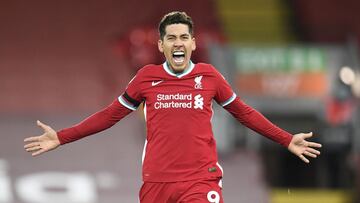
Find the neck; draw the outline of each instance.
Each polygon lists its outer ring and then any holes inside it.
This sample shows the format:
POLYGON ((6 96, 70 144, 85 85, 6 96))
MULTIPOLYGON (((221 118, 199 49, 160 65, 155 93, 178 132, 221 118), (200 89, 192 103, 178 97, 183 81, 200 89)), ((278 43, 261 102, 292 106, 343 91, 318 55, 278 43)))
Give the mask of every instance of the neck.
POLYGON ((185 68, 181 70, 175 70, 168 61, 167 63, 166 61, 167 65, 172 72, 176 74, 180 74, 187 70, 190 66, 191 62, 190 60, 189 62, 185 68))

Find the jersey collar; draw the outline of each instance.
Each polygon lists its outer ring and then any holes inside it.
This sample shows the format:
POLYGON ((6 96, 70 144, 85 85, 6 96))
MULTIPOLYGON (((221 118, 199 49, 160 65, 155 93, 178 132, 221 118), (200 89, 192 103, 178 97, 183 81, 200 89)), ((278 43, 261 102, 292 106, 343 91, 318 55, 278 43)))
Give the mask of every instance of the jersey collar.
POLYGON ((176 74, 177 73, 174 73, 168 65, 169 64, 165 61, 163 64, 163 67, 166 72, 170 75, 174 76, 178 78, 180 78, 188 74, 194 69, 195 65, 191 60, 189 63, 189 68, 187 68, 184 72, 176 74))

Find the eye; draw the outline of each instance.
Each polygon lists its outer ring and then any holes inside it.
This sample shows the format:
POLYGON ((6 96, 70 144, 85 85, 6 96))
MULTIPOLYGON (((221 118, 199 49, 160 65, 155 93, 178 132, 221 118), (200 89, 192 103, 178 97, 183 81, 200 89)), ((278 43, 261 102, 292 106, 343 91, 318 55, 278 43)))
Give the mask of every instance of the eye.
POLYGON ((180 37, 184 40, 188 40, 190 37, 188 35, 184 35, 180 37))
POLYGON ((173 36, 168 36, 166 39, 170 41, 176 40, 175 39, 175 37, 173 36))

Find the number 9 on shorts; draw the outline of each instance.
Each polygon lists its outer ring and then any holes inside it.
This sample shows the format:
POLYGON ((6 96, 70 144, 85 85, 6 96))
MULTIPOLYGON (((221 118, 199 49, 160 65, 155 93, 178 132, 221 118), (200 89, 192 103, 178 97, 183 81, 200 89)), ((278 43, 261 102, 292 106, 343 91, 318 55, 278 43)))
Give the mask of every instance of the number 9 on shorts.
POLYGON ((210 203, 219 203, 220 201, 220 196, 218 192, 214 191, 211 191, 207 193, 207 198, 210 203))

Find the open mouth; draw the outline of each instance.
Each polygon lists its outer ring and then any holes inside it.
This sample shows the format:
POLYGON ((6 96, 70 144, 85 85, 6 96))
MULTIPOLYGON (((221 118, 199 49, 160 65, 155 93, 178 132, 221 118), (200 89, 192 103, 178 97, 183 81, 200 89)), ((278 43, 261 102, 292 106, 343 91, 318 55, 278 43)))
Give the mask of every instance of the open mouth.
POLYGON ((180 64, 184 62, 185 58, 185 53, 182 51, 174 51, 172 55, 175 63, 180 64))

